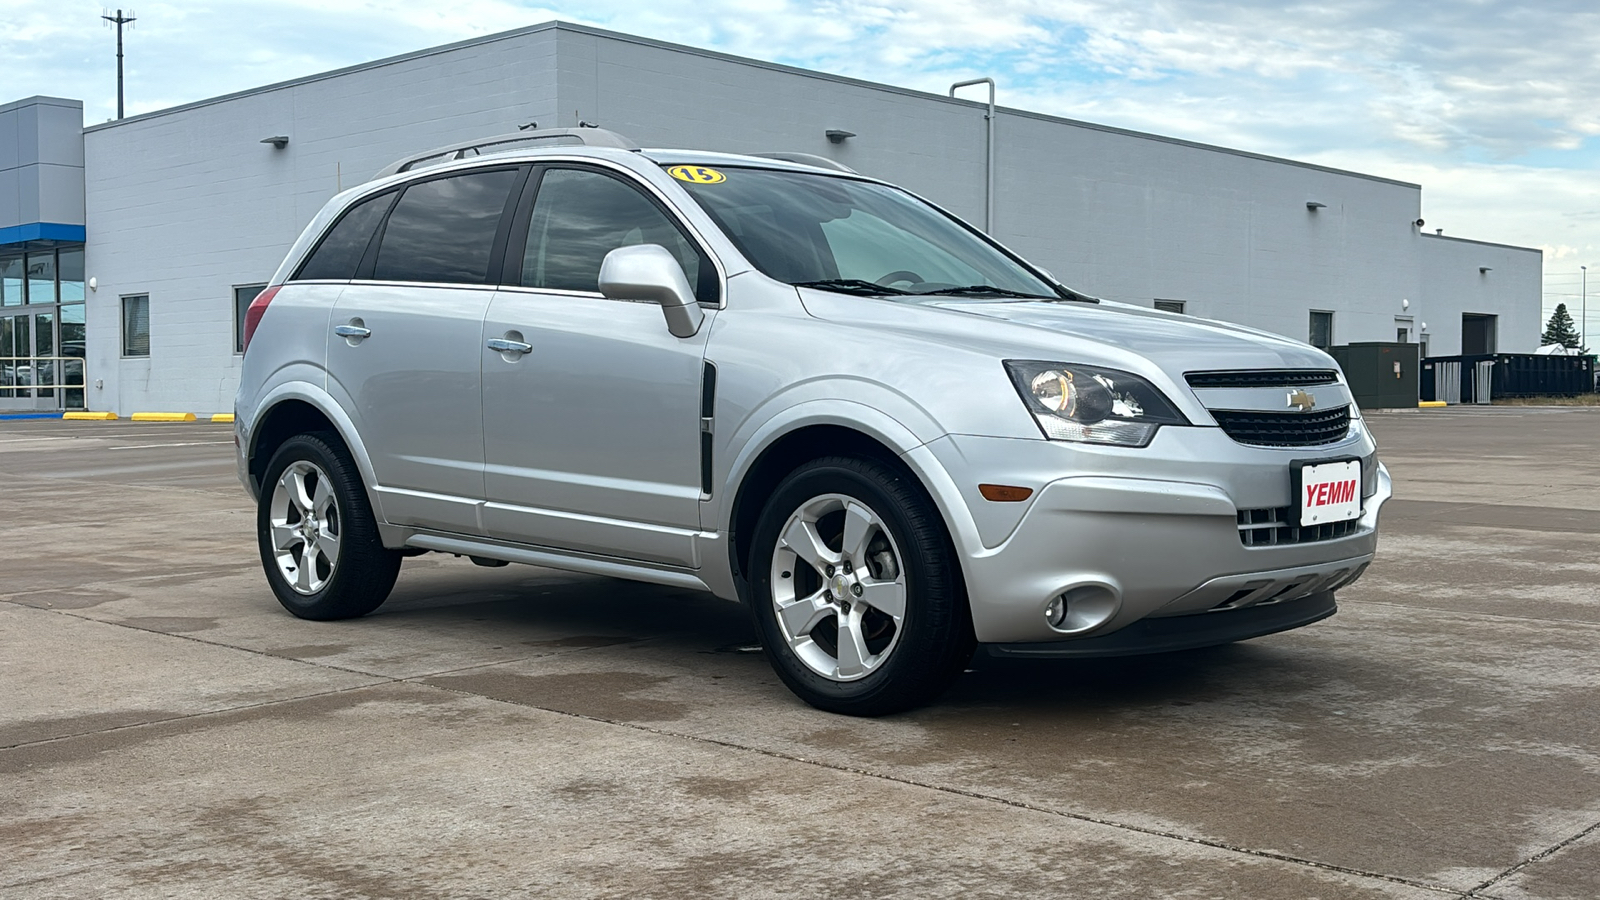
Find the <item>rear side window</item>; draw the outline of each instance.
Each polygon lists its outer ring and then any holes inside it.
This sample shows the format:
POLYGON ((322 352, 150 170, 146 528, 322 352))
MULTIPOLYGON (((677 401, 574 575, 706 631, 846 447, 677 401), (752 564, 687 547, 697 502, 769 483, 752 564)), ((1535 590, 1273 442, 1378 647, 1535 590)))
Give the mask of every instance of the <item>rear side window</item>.
POLYGON ((353 279, 373 235, 393 199, 393 194, 387 192, 358 203, 344 214, 302 267, 296 278, 302 280, 323 279, 346 280, 353 279))
POLYGON ((490 281, 496 234, 508 199, 520 173, 515 170, 497 170, 435 179, 408 186, 390 215, 382 236, 372 278, 378 280, 470 284, 486 284, 490 281))
POLYGON ((552 169, 543 175, 535 202, 521 274, 522 286, 561 290, 598 292, 598 274, 605 255, 620 247, 641 244, 657 244, 666 248, 678 261, 700 302, 716 302, 718 288, 716 274, 709 261, 662 210, 638 190, 609 175, 582 169, 552 169))

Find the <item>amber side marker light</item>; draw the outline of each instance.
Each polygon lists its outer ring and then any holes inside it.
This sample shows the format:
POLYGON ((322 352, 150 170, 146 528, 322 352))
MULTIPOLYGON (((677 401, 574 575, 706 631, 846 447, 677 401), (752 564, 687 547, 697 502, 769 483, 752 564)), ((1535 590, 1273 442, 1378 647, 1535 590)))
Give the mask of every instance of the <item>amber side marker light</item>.
POLYGON ((979 484, 979 492, 985 499, 996 502, 1018 502, 1027 500, 1033 493, 1032 488, 992 484, 979 484))

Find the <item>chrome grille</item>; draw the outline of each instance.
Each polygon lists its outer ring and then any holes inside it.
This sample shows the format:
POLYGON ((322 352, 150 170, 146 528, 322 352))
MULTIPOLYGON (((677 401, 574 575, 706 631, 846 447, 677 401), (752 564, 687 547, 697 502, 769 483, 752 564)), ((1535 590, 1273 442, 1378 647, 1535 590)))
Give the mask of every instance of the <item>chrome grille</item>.
POLYGON ((1359 530, 1359 518, 1307 526, 1297 525, 1297 509, 1293 507, 1278 507, 1240 510, 1237 514, 1238 528, 1242 544, 1247 547, 1275 546, 1308 543, 1352 536, 1359 530))
POLYGON ((1301 447, 1333 443, 1345 437, 1349 430, 1349 406, 1341 406, 1330 410, 1301 413, 1297 412, 1234 411, 1212 410, 1212 414, 1225 433, 1240 444, 1281 447, 1301 447))
POLYGON ((1333 370, 1240 370, 1236 371, 1215 371, 1186 373, 1185 378, 1192 388, 1292 387, 1298 386, 1337 383, 1337 373, 1333 370))

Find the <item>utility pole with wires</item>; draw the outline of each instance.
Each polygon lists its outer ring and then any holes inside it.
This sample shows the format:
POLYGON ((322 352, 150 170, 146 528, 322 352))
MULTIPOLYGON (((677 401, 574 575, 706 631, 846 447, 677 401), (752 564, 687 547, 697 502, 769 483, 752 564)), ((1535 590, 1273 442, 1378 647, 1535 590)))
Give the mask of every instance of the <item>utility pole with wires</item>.
POLYGON ((121 120, 124 116, 123 32, 124 24, 131 28, 135 20, 133 10, 128 10, 124 16, 123 9, 118 9, 113 17, 108 10, 103 10, 102 19, 106 21, 109 26, 114 24, 117 32, 117 118, 121 120))

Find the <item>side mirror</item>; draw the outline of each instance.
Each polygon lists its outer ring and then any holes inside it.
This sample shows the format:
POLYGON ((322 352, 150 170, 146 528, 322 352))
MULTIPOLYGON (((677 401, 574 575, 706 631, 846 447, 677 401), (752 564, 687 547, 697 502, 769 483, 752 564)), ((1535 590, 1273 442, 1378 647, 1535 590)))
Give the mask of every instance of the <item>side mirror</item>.
POLYGON ((705 317, 695 298, 694 293, 676 259, 663 247, 654 243, 622 247, 609 252, 602 262, 598 278, 600 292, 608 299, 655 303, 661 306, 670 333, 679 338, 689 338, 697 333, 705 317))

